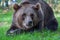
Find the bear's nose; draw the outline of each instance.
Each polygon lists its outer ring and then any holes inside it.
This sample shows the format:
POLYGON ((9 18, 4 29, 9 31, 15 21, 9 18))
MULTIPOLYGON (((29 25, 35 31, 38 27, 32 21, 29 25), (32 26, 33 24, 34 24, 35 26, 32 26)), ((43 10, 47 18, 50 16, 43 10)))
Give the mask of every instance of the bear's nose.
POLYGON ((32 24, 32 21, 29 21, 29 24, 32 24))
POLYGON ((31 21, 29 21, 27 26, 32 26, 33 22, 31 21))

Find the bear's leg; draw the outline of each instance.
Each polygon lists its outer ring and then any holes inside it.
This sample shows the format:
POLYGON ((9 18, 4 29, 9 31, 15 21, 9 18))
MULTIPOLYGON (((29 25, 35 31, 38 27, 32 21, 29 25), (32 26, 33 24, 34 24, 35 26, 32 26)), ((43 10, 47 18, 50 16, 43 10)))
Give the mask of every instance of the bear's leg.
POLYGON ((37 28, 37 30, 42 32, 44 25, 43 21, 40 21, 38 24, 36 30, 37 28))
POLYGON ((16 26, 12 24, 10 29, 7 31, 7 35, 11 35, 18 34, 22 31, 16 27, 16 26))
POLYGON ((51 21, 47 24, 46 29, 53 31, 56 31, 58 27, 58 24, 56 19, 55 19, 51 21))

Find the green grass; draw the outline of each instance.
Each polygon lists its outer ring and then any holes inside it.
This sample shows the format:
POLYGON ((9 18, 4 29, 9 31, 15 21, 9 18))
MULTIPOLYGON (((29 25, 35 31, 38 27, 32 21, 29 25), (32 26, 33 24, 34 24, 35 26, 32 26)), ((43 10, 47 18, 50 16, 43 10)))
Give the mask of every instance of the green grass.
MULTIPOLYGON (((0 40, 60 40, 60 25, 58 26, 58 30, 55 32, 45 31, 41 32, 43 33, 39 32, 36 31, 31 34, 32 33, 24 33, 20 35, 8 36, 6 36, 6 33, 7 31, 10 27, 12 20, 12 16, 13 12, 12 11, 8 11, 8 12, 4 14, 0 12, 0 40)), ((56 17, 58 21, 59 25, 60 23, 60 17, 56 17)))

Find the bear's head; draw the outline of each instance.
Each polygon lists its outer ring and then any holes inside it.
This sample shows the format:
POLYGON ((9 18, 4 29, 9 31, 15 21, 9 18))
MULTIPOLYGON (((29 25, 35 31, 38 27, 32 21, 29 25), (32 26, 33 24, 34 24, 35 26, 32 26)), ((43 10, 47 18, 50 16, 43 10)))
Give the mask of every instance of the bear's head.
POLYGON ((17 27, 22 28, 20 29, 25 29, 26 30, 31 28, 37 25, 40 19, 39 18, 38 10, 40 9, 40 4, 38 3, 35 5, 31 4, 27 2, 23 3, 20 5, 15 4, 13 8, 14 8, 15 12, 16 22, 17 27))

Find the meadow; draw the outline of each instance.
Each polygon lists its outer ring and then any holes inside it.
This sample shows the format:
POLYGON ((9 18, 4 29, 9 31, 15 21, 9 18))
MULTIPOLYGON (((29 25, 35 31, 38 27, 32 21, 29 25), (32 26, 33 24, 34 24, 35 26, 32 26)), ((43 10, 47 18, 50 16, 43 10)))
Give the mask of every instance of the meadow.
MULTIPOLYGON (((35 31, 32 33, 23 33, 18 35, 10 36, 6 36, 6 33, 8 29, 9 29, 12 22, 12 18, 13 12, 12 10, 8 10, 7 12, 2 12, 4 11, 0 10, 0 40, 60 40, 60 25, 58 25, 58 30, 54 32, 49 31, 47 30, 43 30, 43 32, 39 32, 35 31)), ((55 15, 57 20, 58 20, 58 24, 60 24, 60 17, 57 17, 55 13, 55 15)))

